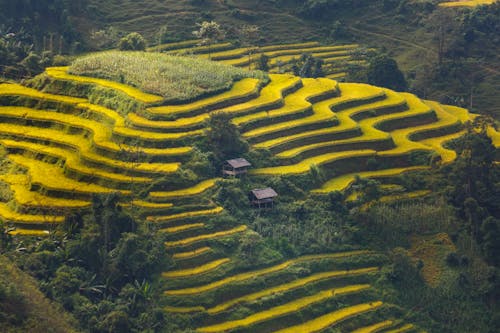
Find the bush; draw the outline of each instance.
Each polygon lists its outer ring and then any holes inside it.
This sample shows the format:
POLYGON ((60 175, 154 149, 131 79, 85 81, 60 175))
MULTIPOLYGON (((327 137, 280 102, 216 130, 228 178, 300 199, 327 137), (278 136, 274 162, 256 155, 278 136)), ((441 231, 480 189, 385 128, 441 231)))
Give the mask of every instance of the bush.
POLYGON ((144 51, 146 48, 146 42, 144 38, 139 33, 135 32, 133 32, 124 37, 120 39, 118 46, 120 50, 125 51, 125 50, 132 51, 144 51))

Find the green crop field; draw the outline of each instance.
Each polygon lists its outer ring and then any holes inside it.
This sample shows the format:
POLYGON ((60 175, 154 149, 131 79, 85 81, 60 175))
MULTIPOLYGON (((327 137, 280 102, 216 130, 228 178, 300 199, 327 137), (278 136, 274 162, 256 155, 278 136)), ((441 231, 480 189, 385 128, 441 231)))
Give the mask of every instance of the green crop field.
MULTIPOLYGON (((302 78, 287 74, 252 72, 205 60, 149 53, 105 53, 80 58, 70 67, 47 68, 45 75, 51 80, 40 90, 14 84, 0 84, 0 97, 4 102, 0 108, 0 144, 11 167, 0 178, 12 193, 10 201, 0 203, 0 216, 11 227, 9 234, 19 236, 48 236, 62 223, 69 212, 89 210, 94 193, 120 193, 121 207, 131 211, 137 210, 144 220, 153 223, 165 237, 164 247, 174 262, 173 268, 164 271, 163 309, 170 315, 193 318, 191 328, 201 332, 321 332, 341 324, 353 327, 354 332, 403 332, 418 330, 381 298, 376 289, 376 282, 384 263, 376 259, 376 253, 365 249, 306 255, 269 262, 258 267, 248 266, 243 272, 227 247, 257 233, 236 219, 228 219, 227 209, 215 199, 224 179, 190 174, 183 169, 199 154, 197 143, 207 135, 207 118, 224 111, 254 152, 267 151, 275 162, 250 170, 249 179, 269 179, 279 176, 304 176, 319 167, 326 178, 310 192, 316 195, 338 191, 348 193, 357 177, 389 180, 405 173, 429 169, 429 159, 414 156, 432 156, 435 164, 450 164, 456 159, 456 153, 445 144, 465 133, 466 123, 477 117, 466 110, 420 99, 414 95, 364 84, 342 83, 326 78, 302 78), (130 110, 127 114, 90 100, 85 93, 75 94, 71 88, 54 94, 54 88, 66 85, 107 89, 127 96, 144 107, 139 110, 130 110), (160 81, 177 79, 185 69, 186 76, 200 81, 161 86, 160 81), (120 78, 110 58, 126 64, 120 78), (181 176, 189 178, 190 186, 180 185, 175 180, 181 176), (160 78, 155 73, 166 73, 173 62, 176 71, 160 78), (143 59, 155 60, 145 65, 143 59), (138 72, 150 74, 137 77, 138 72), (158 82, 148 82, 149 76, 158 82)), ((348 52, 358 45, 320 46, 314 43, 263 47, 260 52, 284 62, 306 51, 329 60, 337 52, 348 52)), ((224 50, 211 53, 210 57, 219 62, 247 66, 246 50, 224 45, 224 50)), ((200 57, 208 57, 204 50, 189 42, 158 46, 151 50, 170 53, 201 52, 200 57)), ((429 190, 423 190, 382 197, 381 202, 427 195, 429 190)), ((498 149, 498 132, 490 125, 488 133, 498 149)))

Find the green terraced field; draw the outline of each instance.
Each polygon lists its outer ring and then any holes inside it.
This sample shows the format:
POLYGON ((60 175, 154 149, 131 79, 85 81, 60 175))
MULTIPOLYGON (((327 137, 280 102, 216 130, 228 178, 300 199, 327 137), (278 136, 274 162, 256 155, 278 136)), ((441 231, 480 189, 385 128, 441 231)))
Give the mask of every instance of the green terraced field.
POLYGON ((325 64, 325 75, 335 75, 336 80, 346 76, 346 70, 349 63, 355 62, 361 65, 365 65, 364 59, 356 59, 354 55, 360 46, 357 44, 333 45, 321 45, 316 42, 299 43, 295 44, 271 45, 256 47, 248 47, 238 48, 228 43, 221 43, 212 45, 210 54, 207 46, 198 46, 195 41, 186 41, 185 44, 189 46, 181 49, 177 47, 180 43, 163 44, 148 50, 152 52, 163 52, 174 55, 193 54, 199 57, 238 67, 254 67, 262 54, 269 58, 269 62, 270 72, 275 72, 279 69, 289 71, 292 60, 299 59, 302 54, 310 54, 323 60, 325 64))
MULTIPOLYGON (((457 156, 445 143, 464 134, 464 123, 475 118, 466 110, 420 99, 413 95, 363 84, 337 82, 328 78, 304 79, 288 74, 269 74, 269 81, 247 78, 237 81, 226 91, 182 104, 157 105, 161 97, 143 92, 134 87, 106 80, 68 74, 66 68, 49 68, 46 73, 55 80, 70 81, 77 85, 89 83, 118 91, 146 105, 146 109, 123 116, 116 110, 92 103, 86 98, 52 94, 14 84, 0 84, 0 97, 7 103, 0 108, 0 145, 4 148, 6 157, 16 168, 0 177, 12 194, 11 202, 0 204, 0 217, 13 227, 11 235, 45 236, 72 211, 89 209, 93 194, 118 192, 122 194, 122 207, 140 210, 144 219, 158 225, 165 238, 165 248, 177 266, 162 273, 167 286, 164 292, 166 312, 196 317, 196 329, 201 332, 219 332, 231 330, 246 332, 318 332, 371 311, 378 311, 386 306, 372 292, 371 281, 376 278, 380 268, 375 265, 366 265, 348 270, 335 268, 334 262, 348 258, 361 258, 374 254, 365 250, 302 256, 239 272, 234 258, 220 250, 220 243, 236 242, 253 231, 237 222, 217 223, 217 218, 228 213, 214 202, 197 202, 217 191, 221 178, 197 179, 183 189, 164 182, 160 188, 151 188, 140 198, 135 193, 161 177, 175 174, 191 156, 193 143, 204 135, 205 121, 214 112, 225 111, 254 149, 268 149, 276 158, 277 165, 252 170, 249 176, 295 175, 308 173, 314 165, 322 168, 329 179, 312 192, 347 191, 357 176, 387 179, 408 172, 428 169, 428 165, 411 159, 413 152, 435 153, 443 163, 451 163, 457 156), (316 267, 299 276, 295 270, 301 266, 316 267), (369 160, 381 161, 381 168, 373 168, 369 160), (22 105, 17 99, 29 101, 29 107, 22 105), (258 281, 265 278, 267 283, 264 288, 258 281), (281 281, 280 276, 290 277, 281 281)), ((266 46, 258 50, 271 58, 271 63, 285 62, 306 51, 325 59, 348 56, 358 45, 324 46, 311 42, 291 45, 266 46)), ((248 65, 247 48, 236 49, 227 43, 213 46, 210 56, 215 60, 241 66, 248 65)), ((412 325, 381 316, 378 323, 373 321, 360 326, 355 332, 374 332, 384 329, 402 331, 414 329, 412 325)), ((192 52, 208 58, 207 49, 189 41, 152 48, 170 53, 192 52)), ((423 190, 383 197, 387 201, 429 194, 423 190)), ((487 131, 497 148, 499 140, 498 132, 491 126, 487 131)))

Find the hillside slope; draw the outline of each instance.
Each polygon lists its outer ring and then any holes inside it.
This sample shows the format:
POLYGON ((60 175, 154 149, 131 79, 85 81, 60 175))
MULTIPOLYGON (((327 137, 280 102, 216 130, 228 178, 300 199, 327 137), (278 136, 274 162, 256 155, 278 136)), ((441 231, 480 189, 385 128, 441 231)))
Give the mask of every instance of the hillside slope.
POLYGON ((39 289, 35 280, 15 266, 11 261, 0 254, 0 323, 1 331, 6 333, 25 332, 32 332, 36 333, 49 332, 62 333, 77 332, 74 328, 76 323, 70 315, 61 309, 60 305, 50 302, 39 289))

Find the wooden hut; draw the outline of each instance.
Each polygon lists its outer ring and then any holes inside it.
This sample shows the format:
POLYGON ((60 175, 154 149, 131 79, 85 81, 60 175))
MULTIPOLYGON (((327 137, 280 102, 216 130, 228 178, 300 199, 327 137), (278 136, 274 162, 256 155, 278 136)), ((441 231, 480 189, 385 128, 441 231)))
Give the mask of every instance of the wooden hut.
POLYGON ((237 159, 226 160, 224 164, 223 165, 222 172, 223 176, 227 176, 238 177, 247 173, 248 169, 251 165, 246 159, 242 158, 235 158, 237 159))
POLYGON ((271 188, 265 188, 263 189, 258 189, 252 190, 249 194, 249 198, 251 203, 254 207, 263 208, 272 208, 274 205, 274 199, 279 195, 271 188))

